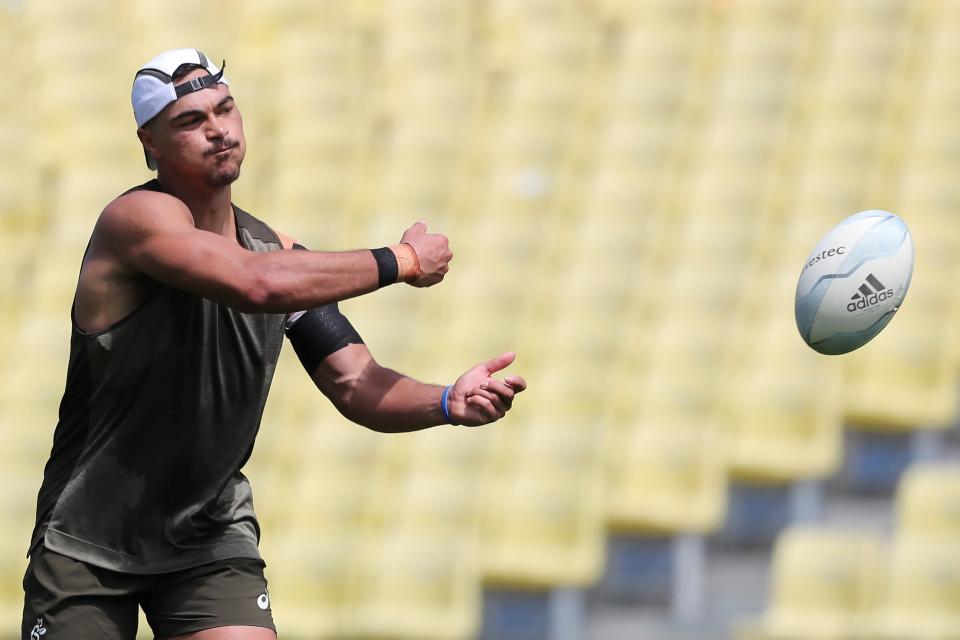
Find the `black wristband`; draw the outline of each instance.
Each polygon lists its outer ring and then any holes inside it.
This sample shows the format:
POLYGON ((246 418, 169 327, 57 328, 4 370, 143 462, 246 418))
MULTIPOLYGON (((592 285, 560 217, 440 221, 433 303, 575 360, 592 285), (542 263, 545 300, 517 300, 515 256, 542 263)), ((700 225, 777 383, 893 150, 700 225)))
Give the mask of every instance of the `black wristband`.
POLYGON ((378 270, 379 287, 381 288, 397 282, 399 275, 399 267, 396 255, 391 249, 385 247, 371 250, 376 261, 378 270))

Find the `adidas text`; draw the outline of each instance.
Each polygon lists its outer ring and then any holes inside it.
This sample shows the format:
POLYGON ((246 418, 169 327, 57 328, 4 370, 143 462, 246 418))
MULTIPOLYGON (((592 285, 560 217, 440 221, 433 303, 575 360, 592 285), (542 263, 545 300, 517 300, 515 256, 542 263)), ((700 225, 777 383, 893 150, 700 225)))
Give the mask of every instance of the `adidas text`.
POLYGON ((863 297, 849 303, 847 307, 848 312, 854 312, 858 310, 863 310, 880 303, 894 296, 894 292, 891 288, 865 297, 863 297))

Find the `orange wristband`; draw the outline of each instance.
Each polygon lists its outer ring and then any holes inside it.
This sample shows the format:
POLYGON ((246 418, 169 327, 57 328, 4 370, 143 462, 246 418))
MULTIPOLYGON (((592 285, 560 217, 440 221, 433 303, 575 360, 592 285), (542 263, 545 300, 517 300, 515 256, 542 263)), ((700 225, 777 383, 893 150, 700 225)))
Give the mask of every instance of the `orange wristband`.
POLYGON ((414 248, 408 243, 402 243, 397 245, 393 245, 389 247, 396 257, 398 266, 398 282, 402 281, 408 283, 413 283, 422 276, 422 272, 417 254, 414 248))

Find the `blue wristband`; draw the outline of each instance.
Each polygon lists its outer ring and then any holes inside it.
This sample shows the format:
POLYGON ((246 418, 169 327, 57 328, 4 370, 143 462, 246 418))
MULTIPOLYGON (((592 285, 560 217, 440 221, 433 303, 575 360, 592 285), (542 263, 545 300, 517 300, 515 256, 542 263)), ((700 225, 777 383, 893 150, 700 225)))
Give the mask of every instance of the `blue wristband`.
POLYGON ((452 389, 452 385, 445 387, 442 393, 440 405, 442 414, 446 422, 452 425, 458 424, 452 420, 449 410, 448 399, 450 392, 452 389))

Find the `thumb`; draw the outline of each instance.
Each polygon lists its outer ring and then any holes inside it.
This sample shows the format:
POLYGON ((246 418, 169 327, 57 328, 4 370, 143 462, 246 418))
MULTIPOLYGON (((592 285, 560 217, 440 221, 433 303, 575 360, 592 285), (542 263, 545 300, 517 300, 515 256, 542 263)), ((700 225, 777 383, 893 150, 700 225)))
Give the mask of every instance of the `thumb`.
POLYGON ((506 352, 491 359, 484 363, 484 365, 490 373, 494 373, 503 369, 510 365, 515 359, 517 355, 513 352, 506 352))

